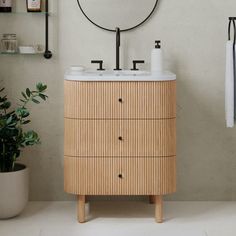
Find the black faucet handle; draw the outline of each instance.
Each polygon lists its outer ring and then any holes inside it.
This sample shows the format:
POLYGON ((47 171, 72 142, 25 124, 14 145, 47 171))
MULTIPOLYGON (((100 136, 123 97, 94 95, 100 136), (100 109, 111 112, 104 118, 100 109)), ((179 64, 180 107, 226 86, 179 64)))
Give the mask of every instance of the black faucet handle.
POLYGON ((99 68, 96 70, 100 71, 104 71, 105 69, 103 67, 103 60, 91 60, 91 63, 94 64, 99 64, 99 68))
POLYGON ((131 70, 135 71, 140 70, 137 68, 137 64, 143 64, 146 62, 143 60, 133 60, 133 68, 131 70))

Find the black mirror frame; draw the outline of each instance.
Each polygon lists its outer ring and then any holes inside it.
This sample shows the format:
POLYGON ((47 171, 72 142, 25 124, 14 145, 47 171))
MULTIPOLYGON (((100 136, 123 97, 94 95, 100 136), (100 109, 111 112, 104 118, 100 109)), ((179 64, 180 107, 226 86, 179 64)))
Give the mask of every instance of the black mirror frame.
MULTIPOLYGON (((145 23, 152 15, 156 9, 157 7, 157 3, 158 5, 159 0, 156 0, 156 2, 152 10, 148 16, 141 22, 133 27, 125 29, 121 29, 120 32, 126 32, 134 29, 137 28, 145 23)), ((116 30, 106 28, 101 26, 97 24, 89 18, 85 12, 84 11, 81 5, 79 0, 77 0, 78 5, 84 16, 94 25, 104 30, 111 32, 116 32, 116 30)))

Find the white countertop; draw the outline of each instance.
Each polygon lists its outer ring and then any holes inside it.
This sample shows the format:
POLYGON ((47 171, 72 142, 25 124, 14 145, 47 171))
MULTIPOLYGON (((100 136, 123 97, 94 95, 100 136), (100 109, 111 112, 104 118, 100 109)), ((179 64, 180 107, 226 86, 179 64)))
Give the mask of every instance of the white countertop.
POLYGON ((96 82, 103 81, 116 81, 118 82, 125 81, 171 81, 176 80, 176 75, 168 71, 167 71, 160 73, 153 73, 146 71, 129 71, 125 70, 119 71, 103 71, 81 70, 83 71, 75 70, 68 70, 65 74, 65 80, 76 81, 92 81, 90 82, 98 81, 96 82))

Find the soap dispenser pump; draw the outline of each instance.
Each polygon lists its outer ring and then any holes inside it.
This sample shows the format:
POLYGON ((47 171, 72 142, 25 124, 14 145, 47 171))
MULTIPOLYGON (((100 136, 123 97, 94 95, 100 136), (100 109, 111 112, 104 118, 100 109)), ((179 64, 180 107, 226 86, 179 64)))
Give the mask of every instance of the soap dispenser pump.
POLYGON ((162 55, 161 42, 160 40, 156 40, 155 43, 155 47, 152 51, 151 60, 151 69, 152 73, 162 73, 163 71, 163 62, 162 55))

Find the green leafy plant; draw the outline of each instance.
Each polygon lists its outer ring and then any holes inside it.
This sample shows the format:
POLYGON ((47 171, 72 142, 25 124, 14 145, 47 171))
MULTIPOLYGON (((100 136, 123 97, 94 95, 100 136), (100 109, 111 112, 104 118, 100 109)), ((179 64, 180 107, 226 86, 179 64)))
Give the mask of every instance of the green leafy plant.
MULTIPOLYGON (((41 83, 37 83, 35 91, 28 88, 27 87, 26 91, 21 93, 22 97, 23 98, 19 99, 20 103, 15 110, 11 110, 11 102, 8 100, 7 95, 0 96, 0 168, 0 172, 10 172, 14 171, 15 163, 17 159, 20 155, 22 149, 28 146, 32 146, 40 143, 40 139, 37 133, 33 130, 27 131, 24 130, 24 126, 31 122, 29 118, 30 114, 27 105, 32 102, 33 103, 38 104, 42 101, 46 101, 48 97, 45 93, 48 86, 41 83)), ((0 95, 4 92, 4 88, 0 90, 0 95)))

